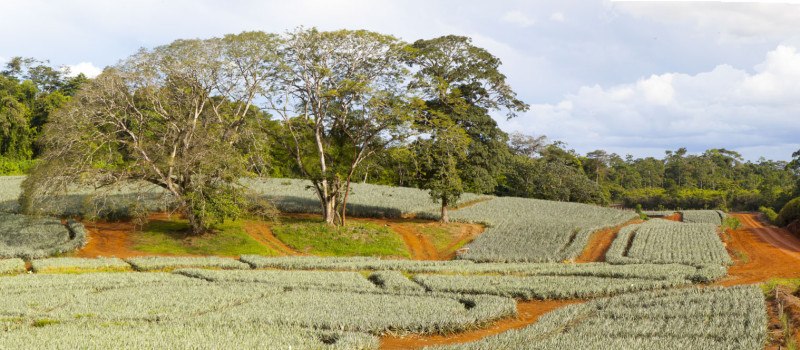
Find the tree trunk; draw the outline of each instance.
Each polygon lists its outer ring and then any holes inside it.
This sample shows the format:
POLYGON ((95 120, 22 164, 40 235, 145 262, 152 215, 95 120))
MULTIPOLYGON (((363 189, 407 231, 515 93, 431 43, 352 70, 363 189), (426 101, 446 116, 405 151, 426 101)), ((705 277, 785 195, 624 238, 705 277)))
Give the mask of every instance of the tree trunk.
POLYGON ((197 217, 197 216, 189 205, 185 205, 184 212, 189 222, 190 230, 188 234, 194 236, 201 236, 207 233, 209 230, 205 225, 200 218, 197 217))
POLYGON ((326 224, 331 226, 335 225, 336 211, 336 205, 337 195, 331 195, 323 201, 323 219, 326 224))
POLYGON ((348 178, 346 185, 341 211, 341 222, 342 226, 346 226, 346 217, 347 201, 349 193, 350 187, 350 179, 348 178))
POLYGON ((448 209, 448 202, 447 200, 443 198, 442 201, 441 213, 441 217, 440 222, 444 224, 449 224, 448 209))

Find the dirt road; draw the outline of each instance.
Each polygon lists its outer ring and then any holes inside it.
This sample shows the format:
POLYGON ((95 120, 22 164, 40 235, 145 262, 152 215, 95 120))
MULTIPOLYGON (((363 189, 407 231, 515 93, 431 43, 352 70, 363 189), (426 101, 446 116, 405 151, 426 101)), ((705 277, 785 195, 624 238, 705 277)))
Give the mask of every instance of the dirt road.
POLYGON ((772 278, 800 278, 800 239, 784 229, 765 225, 758 219, 756 214, 742 213, 730 214, 738 219, 745 227, 731 232, 727 247, 732 257, 737 260, 737 264, 729 268, 728 272, 729 276, 716 284, 726 286, 764 282, 772 278))

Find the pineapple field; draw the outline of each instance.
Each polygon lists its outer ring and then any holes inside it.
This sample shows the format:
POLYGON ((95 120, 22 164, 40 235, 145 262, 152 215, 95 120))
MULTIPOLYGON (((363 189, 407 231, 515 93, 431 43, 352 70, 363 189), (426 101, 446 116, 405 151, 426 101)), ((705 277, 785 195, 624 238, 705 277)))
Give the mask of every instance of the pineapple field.
POLYGON ((535 349, 578 348, 628 349, 762 349, 776 341, 767 329, 778 316, 770 309, 767 280, 799 277, 800 241, 777 228, 767 228, 747 214, 734 214, 746 227, 726 231, 720 226, 728 214, 718 211, 679 211, 682 223, 656 218, 674 216, 672 211, 650 212, 654 218, 644 222, 633 212, 590 205, 519 198, 465 195, 450 214, 452 228, 437 223, 437 206, 423 190, 354 183, 348 210, 356 219, 349 230, 321 231, 313 223, 321 212, 307 181, 282 179, 247 182, 250 192, 274 204, 281 214, 273 221, 251 217, 220 225, 220 232, 239 232, 230 242, 212 241, 220 237, 181 237, 179 216, 158 213, 149 223, 135 224, 122 215, 137 203, 155 210, 169 210, 157 191, 145 199, 120 190, 113 202, 95 203, 90 190, 77 189, 64 198, 54 198, 38 217, 18 214, 19 178, 3 178, 0 190, 0 341, 0 348, 101 349, 197 348, 342 349, 535 349), (589 262, 577 262, 585 251, 598 248, 603 254, 589 262), (387 252, 364 250, 363 245, 388 245, 394 242, 387 252), (202 250, 198 247, 224 244, 236 247, 226 250, 202 250), (600 232, 611 237, 607 245, 596 248, 600 232), (103 218, 87 215, 99 206, 108 214, 103 218), (424 244, 430 252, 422 256, 410 246, 424 244), (250 252, 250 245, 259 245, 263 251, 250 252))

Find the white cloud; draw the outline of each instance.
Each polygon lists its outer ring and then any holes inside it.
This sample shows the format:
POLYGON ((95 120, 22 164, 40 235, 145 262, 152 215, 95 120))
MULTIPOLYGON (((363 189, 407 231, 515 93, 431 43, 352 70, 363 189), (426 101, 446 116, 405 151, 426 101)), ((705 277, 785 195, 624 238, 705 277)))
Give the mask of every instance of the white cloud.
POLYGON ((712 30, 718 33, 718 39, 722 42, 764 42, 771 39, 800 34, 800 29, 797 25, 800 20, 800 3, 794 2, 713 2, 709 1, 697 2, 684 1, 676 2, 670 1, 652 2, 617 1, 613 3, 614 7, 635 17, 653 19, 674 25, 680 22, 692 24, 703 30, 712 30))
POLYGON ((637 81, 637 88, 642 91, 646 100, 647 101, 653 104, 660 105, 666 105, 672 102, 675 92, 672 86, 672 81, 673 75, 669 74, 659 75, 652 75, 649 79, 637 81))
POLYGON ((526 14, 518 10, 514 10, 506 13, 501 19, 501 21, 514 24, 523 27, 527 27, 532 26, 535 22, 534 20, 529 18, 526 14))
POLYGON ((753 68, 753 73, 726 65, 720 65, 709 71, 693 75, 674 73, 661 74, 640 79, 636 82, 608 87, 584 86, 558 103, 533 105, 526 115, 508 122, 501 123, 505 128, 535 134, 544 134, 552 139, 567 141, 581 153, 602 149, 623 154, 629 153, 638 156, 662 156, 664 150, 685 147, 694 152, 722 147, 739 151, 749 159, 756 160, 760 155, 772 159, 790 159, 792 152, 800 148, 797 137, 800 132, 800 69, 800 53, 796 47, 779 46, 766 54, 762 62, 753 68))
POLYGON ((97 76, 102 73, 102 69, 95 66, 90 62, 82 62, 75 65, 69 65, 65 67, 69 69, 68 77, 74 77, 81 73, 82 73, 89 78, 93 78, 97 76))
POLYGON ((552 13, 550 17, 553 21, 561 22, 565 21, 565 17, 563 13, 559 12, 554 12, 556 13, 552 13))

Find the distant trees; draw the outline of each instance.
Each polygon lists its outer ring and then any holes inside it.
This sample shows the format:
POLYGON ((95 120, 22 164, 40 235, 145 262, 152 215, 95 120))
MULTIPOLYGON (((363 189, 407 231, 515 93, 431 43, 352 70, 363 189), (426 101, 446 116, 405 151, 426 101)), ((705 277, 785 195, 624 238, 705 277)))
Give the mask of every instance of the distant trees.
MULTIPOLYGON (((23 163, 38 156, 39 151, 34 141, 38 136, 43 125, 48 122, 51 113, 66 103, 80 86, 88 80, 82 74, 75 77, 68 77, 64 71, 50 66, 48 62, 36 60, 32 58, 14 57, 6 65, 5 69, 0 72, 0 159, 5 164, 23 163)), ((20 170, 12 166, 6 169, 0 169, 1 173, 16 172, 20 170)))

